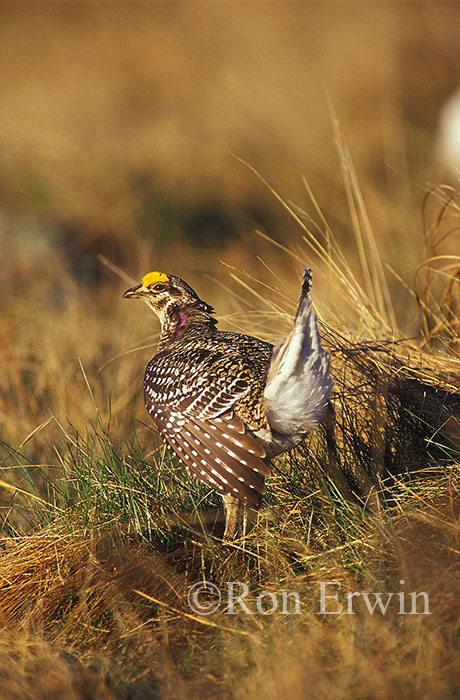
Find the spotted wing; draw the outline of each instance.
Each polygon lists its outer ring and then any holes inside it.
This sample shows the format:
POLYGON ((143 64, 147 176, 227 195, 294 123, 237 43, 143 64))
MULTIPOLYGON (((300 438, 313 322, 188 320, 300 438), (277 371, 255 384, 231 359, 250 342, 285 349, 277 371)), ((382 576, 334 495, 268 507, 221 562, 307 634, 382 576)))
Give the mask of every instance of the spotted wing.
POLYGON ((249 392, 255 374, 250 364, 236 353, 208 352, 201 351, 193 354, 186 373, 178 371, 173 354, 158 354, 147 366, 144 385, 144 396, 147 409, 161 434, 188 469, 207 485, 223 494, 231 493, 245 502, 257 506, 264 491, 264 477, 269 475, 265 451, 250 433, 244 422, 234 411, 235 404, 249 392))

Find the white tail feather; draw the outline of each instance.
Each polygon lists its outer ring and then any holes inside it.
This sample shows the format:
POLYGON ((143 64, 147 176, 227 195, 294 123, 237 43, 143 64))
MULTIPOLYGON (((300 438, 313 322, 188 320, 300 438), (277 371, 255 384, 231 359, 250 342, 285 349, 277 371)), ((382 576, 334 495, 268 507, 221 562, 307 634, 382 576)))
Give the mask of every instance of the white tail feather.
POLYGON ((328 404, 332 386, 332 382, 329 373, 329 354, 322 349, 316 316, 311 307, 311 301, 308 297, 310 277, 309 271, 305 274, 304 283, 293 328, 284 342, 274 348, 264 394, 266 402, 266 416, 272 431, 286 435, 290 435, 297 441, 316 428, 322 421, 328 404))

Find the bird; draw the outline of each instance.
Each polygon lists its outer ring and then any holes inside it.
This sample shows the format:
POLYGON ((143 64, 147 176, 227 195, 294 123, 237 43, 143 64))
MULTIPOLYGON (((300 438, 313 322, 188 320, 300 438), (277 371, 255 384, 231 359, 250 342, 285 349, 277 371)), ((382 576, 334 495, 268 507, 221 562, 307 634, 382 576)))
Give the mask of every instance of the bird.
POLYGON ((310 296, 312 273, 309 267, 304 273, 300 295, 292 329, 286 338, 276 346, 252 336, 218 329, 214 308, 206 302, 180 277, 157 271, 147 273, 140 283, 124 292, 123 298, 143 300, 158 316, 161 328, 157 351, 146 367, 144 381, 144 403, 157 431, 187 469, 223 498, 226 518, 223 540, 229 541, 246 533, 248 514, 259 510, 265 490, 265 479, 270 476, 270 462, 272 458, 297 446, 318 426, 323 425, 326 431, 330 471, 337 476, 335 461, 334 410, 331 399, 330 355, 322 347, 317 321, 310 296))

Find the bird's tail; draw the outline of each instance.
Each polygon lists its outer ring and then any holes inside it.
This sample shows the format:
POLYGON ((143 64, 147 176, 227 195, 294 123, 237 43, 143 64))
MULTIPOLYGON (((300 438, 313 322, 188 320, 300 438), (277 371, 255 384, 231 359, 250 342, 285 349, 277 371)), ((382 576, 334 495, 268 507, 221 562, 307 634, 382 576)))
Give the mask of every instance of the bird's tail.
POLYGON ((329 374, 329 354, 322 349, 316 315, 312 309, 312 303, 309 297, 312 275, 311 270, 307 268, 304 274, 301 292, 293 327, 286 340, 274 348, 264 394, 266 403, 266 416, 272 430, 284 435, 298 436, 299 441, 321 423, 327 410, 332 386, 332 381, 329 374))

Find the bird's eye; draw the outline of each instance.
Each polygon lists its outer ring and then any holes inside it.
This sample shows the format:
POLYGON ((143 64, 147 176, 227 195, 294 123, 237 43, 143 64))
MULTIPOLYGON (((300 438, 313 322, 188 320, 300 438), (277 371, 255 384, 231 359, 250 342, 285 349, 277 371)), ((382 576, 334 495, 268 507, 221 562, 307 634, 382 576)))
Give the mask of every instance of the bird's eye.
POLYGON ((152 290, 157 291, 164 291, 166 288, 164 284, 155 284, 152 288, 152 290))

